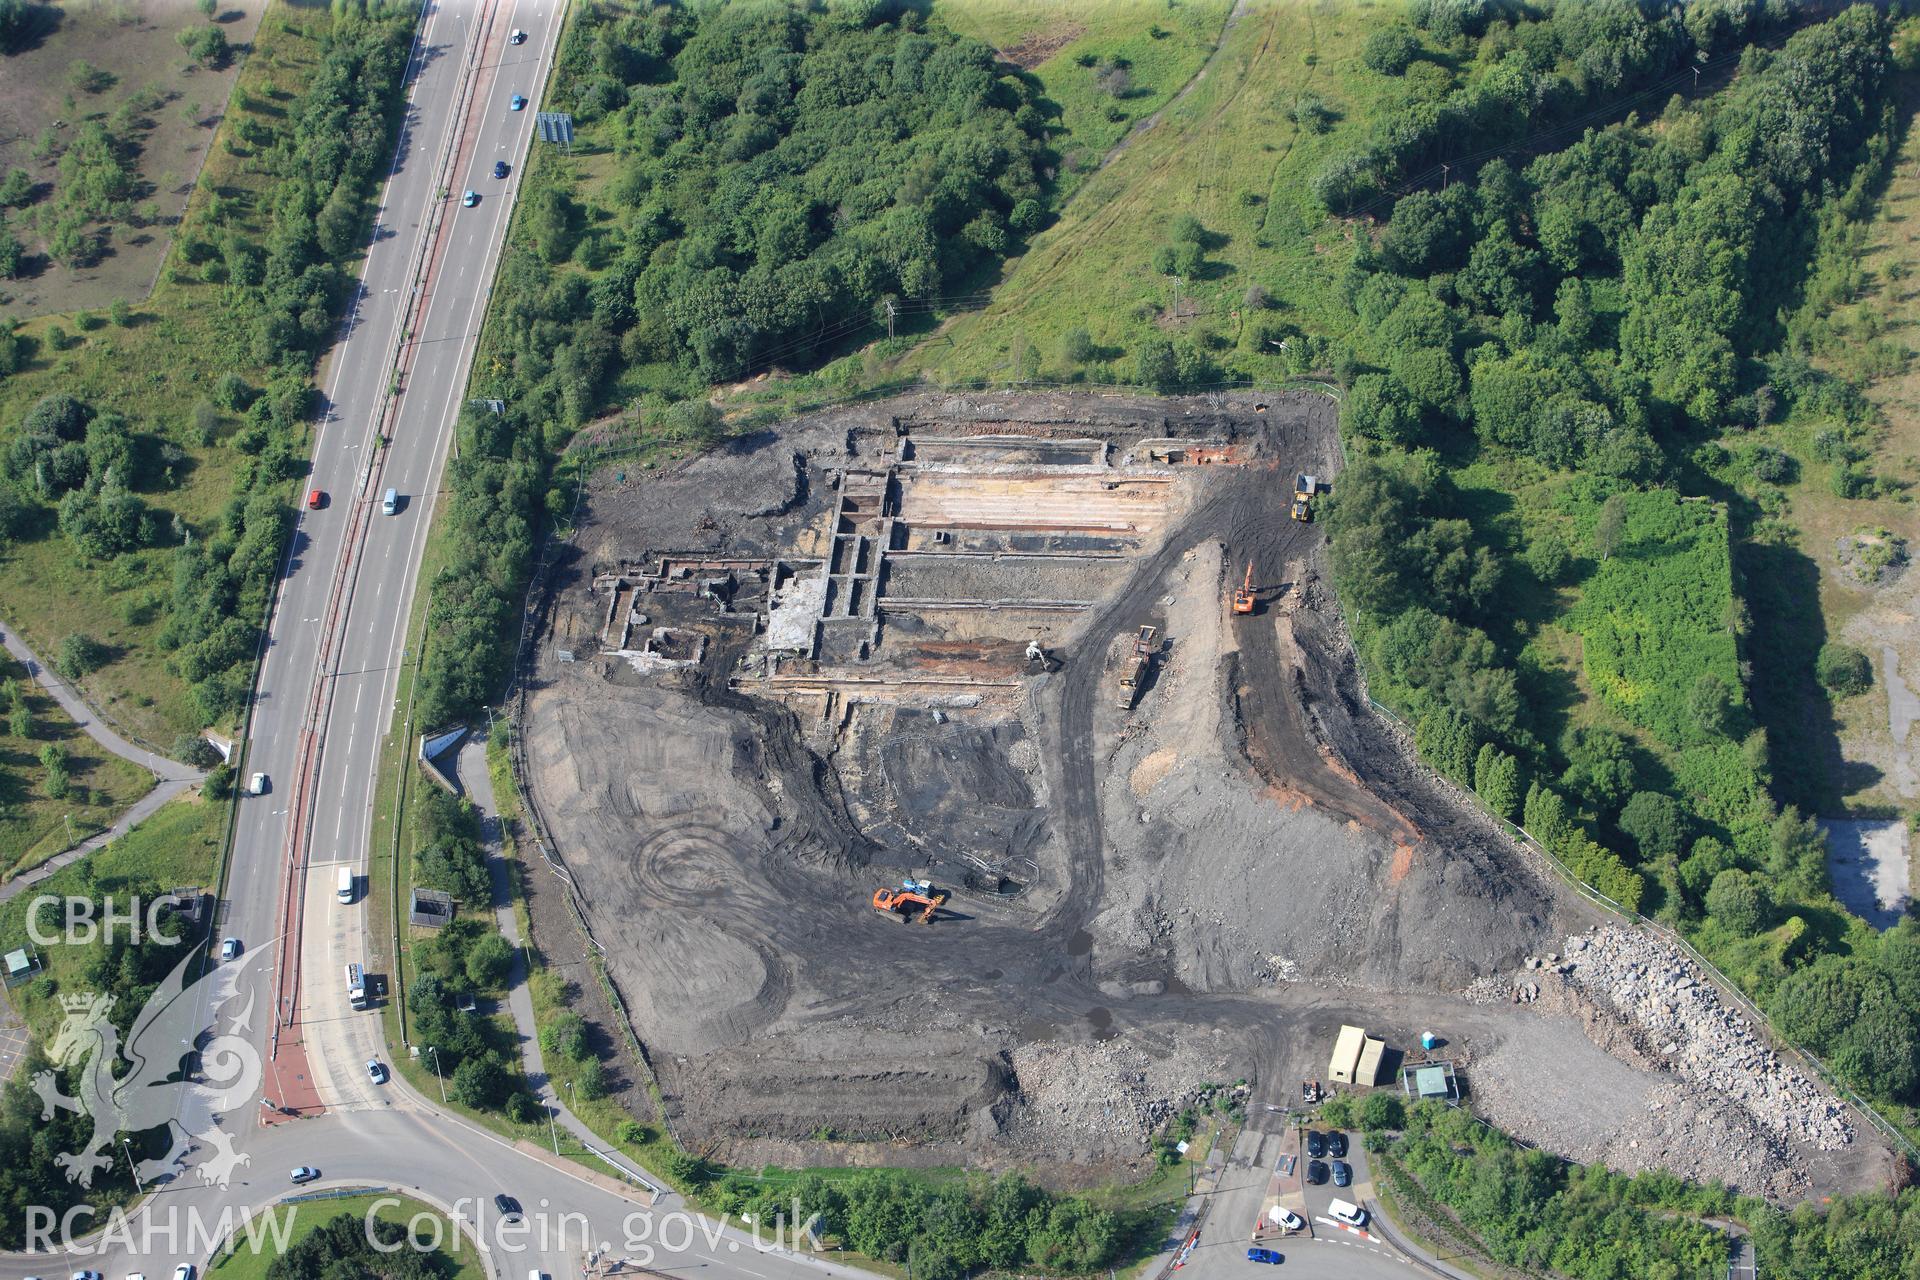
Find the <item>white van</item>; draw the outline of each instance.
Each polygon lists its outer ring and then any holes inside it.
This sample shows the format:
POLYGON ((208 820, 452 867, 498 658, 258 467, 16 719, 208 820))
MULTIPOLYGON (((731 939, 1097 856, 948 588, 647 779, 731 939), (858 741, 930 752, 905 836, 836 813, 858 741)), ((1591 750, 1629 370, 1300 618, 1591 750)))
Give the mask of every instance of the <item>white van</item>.
POLYGON ((1363 1227, 1368 1219, 1367 1211, 1352 1203, 1341 1199, 1336 1198, 1329 1201, 1327 1208, 1328 1214, 1337 1221, 1352 1227, 1363 1227))
POLYGON ((353 869, 347 866, 339 868, 337 884, 337 898, 340 903, 347 904, 354 901, 355 877, 353 869))
POLYGON ((383 503, 383 514, 390 516, 396 514, 398 507, 398 494, 395 488, 390 487, 385 492, 383 503))

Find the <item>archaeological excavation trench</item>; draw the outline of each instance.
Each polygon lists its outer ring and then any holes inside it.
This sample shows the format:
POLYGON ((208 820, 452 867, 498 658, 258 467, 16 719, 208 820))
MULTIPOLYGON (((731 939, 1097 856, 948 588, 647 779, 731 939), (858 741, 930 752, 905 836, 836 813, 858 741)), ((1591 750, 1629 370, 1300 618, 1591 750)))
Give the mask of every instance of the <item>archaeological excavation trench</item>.
MULTIPOLYGON (((1781 1139, 1763 1168, 1726 1163, 1764 1120, 1736 1106, 1696 1106, 1678 1130, 1661 1099, 1693 1088, 1680 1070, 1636 1049, 1598 1003, 1488 1000, 1523 964, 1600 921, 1421 768, 1366 701, 1326 574, 1320 525, 1290 516, 1300 472, 1339 490, 1335 404, 1317 392, 1173 399, 932 393, 812 414, 670 467, 600 470, 568 557, 548 581, 523 728, 529 796, 551 834, 681 1139, 738 1163, 842 1160, 1034 1165, 1063 1182, 1123 1175, 1141 1166, 1151 1129, 1205 1082, 1248 1080, 1257 1118, 1322 1074, 1336 1027, 1354 1021, 1405 1049, 1427 1028, 1443 1032, 1484 1113, 1566 1153, 1627 1168, 1661 1165, 1782 1195, 1848 1183, 1867 1162, 1781 1139), (931 920, 874 910, 874 892, 913 879, 944 895, 931 920), (1574 1102, 1598 1081, 1627 1108, 1603 1126, 1574 1102), (1253 612, 1230 605, 1252 564, 1253 612)), ((548 916, 535 915, 543 949, 578 950, 548 916)))

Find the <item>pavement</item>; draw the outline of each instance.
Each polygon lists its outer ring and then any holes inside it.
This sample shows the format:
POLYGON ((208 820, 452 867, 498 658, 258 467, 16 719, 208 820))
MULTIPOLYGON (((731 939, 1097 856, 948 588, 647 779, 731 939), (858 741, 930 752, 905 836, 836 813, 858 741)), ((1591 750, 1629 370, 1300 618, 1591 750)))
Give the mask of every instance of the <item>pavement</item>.
POLYGON ((528 958, 518 916, 514 909, 514 893, 503 845, 501 820, 487 765, 485 739, 471 734, 461 745, 457 759, 457 775, 466 796, 479 811, 482 840, 487 856, 497 928, 516 952, 508 980, 507 1006, 514 1020, 522 1069, 530 1088, 557 1125, 629 1179, 657 1189, 655 1181, 624 1155, 608 1149, 603 1141, 563 1103, 545 1068, 528 981, 528 958))

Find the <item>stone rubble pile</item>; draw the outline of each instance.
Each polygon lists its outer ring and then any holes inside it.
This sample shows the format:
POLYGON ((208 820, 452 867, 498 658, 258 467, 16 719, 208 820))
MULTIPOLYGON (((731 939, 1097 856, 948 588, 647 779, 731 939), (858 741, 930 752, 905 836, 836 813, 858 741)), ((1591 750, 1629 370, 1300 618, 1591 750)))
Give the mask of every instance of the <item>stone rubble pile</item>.
MULTIPOLYGON (((1782 1060, 1742 1014, 1729 1006, 1718 989, 1685 954, 1654 932, 1607 925, 1567 940, 1564 955, 1527 959, 1527 969, 1560 976, 1569 989, 1626 1021, 1643 1050, 1691 1085, 1742 1109, 1766 1132, 1822 1150, 1837 1150, 1851 1144, 1854 1129, 1845 1106, 1821 1085, 1782 1060)), ((1510 983, 1513 1000, 1530 1003, 1539 996, 1539 983, 1531 978, 1510 983)))

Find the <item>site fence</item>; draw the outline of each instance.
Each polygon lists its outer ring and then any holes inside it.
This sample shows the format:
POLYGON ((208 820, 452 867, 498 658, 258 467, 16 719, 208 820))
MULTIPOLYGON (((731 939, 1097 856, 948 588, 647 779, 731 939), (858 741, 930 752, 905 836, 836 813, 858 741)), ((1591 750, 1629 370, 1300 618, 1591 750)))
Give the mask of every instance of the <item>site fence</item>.
MULTIPOLYGON (((1523 827, 1494 812, 1470 788, 1450 788, 1470 800, 1476 809, 1502 827, 1511 838, 1539 856, 1558 878, 1587 900, 1673 945, 1709 979, 1721 995, 1775 1051, 1832 1091, 1850 1110, 1915 1165, 1920 1167, 1920 1148, 1839 1078, 1816 1054, 1782 1035, 1763 1011, 1730 978, 1676 930, 1617 901, 1580 879, 1558 856, 1523 827)), ((1408 734, 1410 747, 1412 728, 1405 719, 1368 694, 1368 706, 1408 734)))

